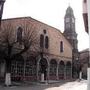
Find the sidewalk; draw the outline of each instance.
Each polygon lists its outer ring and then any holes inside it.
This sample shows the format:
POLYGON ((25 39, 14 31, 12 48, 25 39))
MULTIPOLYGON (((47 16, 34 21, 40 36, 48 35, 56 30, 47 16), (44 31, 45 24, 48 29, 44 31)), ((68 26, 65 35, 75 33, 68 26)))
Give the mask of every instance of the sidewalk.
MULTIPOLYGON (((54 80, 47 80, 49 81, 39 82, 40 81, 36 82, 38 81, 34 82, 27 81, 19 82, 12 82, 12 85, 10 85, 11 87, 14 86, 28 86, 41 85, 48 85, 52 84, 59 83, 63 84, 70 81, 71 82, 73 81, 69 80, 58 80, 60 81, 54 80)), ((0 83, 0 87, 3 86, 5 86, 4 83, 0 83)))
POLYGON ((25 84, 14 83, 14 84, 18 84, 21 86, 14 86, 8 87, 2 86, 1 85, 0 90, 87 90, 87 80, 83 80, 79 81, 78 80, 74 81, 66 82, 68 81, 64 82, 60 81, 62 82, 51 81, 50 80, 50 84, 44 84, 46 83, 41 84, 43 83, 40 83, 36 84, 38 83, 33 83, 33 85, 29 84, 31 83, 27 84, 27 82, 25 87, 25 84), (53 84, 51 83, 53 82, 53 84), (27 85, 28 85, 28 86, 27 87, 27 85))

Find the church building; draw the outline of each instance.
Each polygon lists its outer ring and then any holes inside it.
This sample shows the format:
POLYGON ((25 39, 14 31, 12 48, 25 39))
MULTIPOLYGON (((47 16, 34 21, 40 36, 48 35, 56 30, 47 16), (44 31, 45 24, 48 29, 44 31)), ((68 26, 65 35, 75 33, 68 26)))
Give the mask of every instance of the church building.
POLYGON ((3 42, 4 40, 4 42, 2 46, 0 41, 0 58, 0 79, 4 79, 6 70, 5 65, 6 62, 1 52, 4 50, 5 50, 5 55, 8 53, 7 40, 11 46, 12 45, 11 56, 18 53, 20 54, 16 57, 12 58, 11 63, 11 77, 12 81, 21 81, 25 80, 32 81, 39 81, 52 80, 71 79, 72 79, 72 68, 73 62, 77 60, 78 59, 77 36, 76 32, 75 31, 75 19, 72 8, 69 6, 66 11, 66 14, 64 20, 65 28, 64 33, 60 32, 61 31, 53 27, 43 23, 30 17, 25 17, 6 19, 4 19, 3 18, 1 27, 4 32, 0 37, 3 42), (22 53, 21 51, 22 51, 25 45, 27 49, 27 42, 30 42, 30 47, 26 52, 22 53), (26 43, 21 43, 24 41, 26 43), (5 39, 5 37, 7 38, 9 39, 5 39), (11 44, 13 43, 13 45, 11 44), (3 46, 3 49, 2 47, 3 46))

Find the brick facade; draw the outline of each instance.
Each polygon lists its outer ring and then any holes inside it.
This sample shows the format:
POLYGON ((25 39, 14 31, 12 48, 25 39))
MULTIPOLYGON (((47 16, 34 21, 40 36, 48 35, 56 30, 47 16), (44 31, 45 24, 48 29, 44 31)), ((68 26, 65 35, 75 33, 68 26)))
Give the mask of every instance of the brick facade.
MULTIPOLYGON (((31 78, 33 78, 33 80, 37 80, 41 80, 42 73, 44 73, 45 78, 49 80, 52 79, 52 80, 67 79, 71 79, 72 77, 72 46, 70 44, 60 31, 60 30, 57 29, 41 22, 34 19, 30 17, 21 17, 23 18, 18 18, 8 19, 2 20, 2 26, 10 22, 13 27, 13 34, 10 36, 13 37, 15 39, 17 39, 17 29, 18 27, 22 27, 22 30, 24 30, 25 24, 27 22, 29 23, 28 26, 33 25, 35 28, 35 32, 37 32, 36 38, 37 36, 38 41, 35 47, 38 49, 36 51, 33 47, 32 45, 31 47, 28 51, 21 55, 22 60, 16 58, 15 62, 14 60, 13 62, 12 60, 11 73, 12 80, 32 80, 31 78), (41 33, 44 37, 48 36, 49 41, 48 42, 48 48, 40 48, 40 37, 41 33), (60 52, 60 44, 61 40, 63 43, 63 50, 64 51, 60 52), (43 53, 43 57, 42 59, 40 52, 41 53, 43 53), (59 68, 62 67, 63 67, 63 70, 59 68), (41 71, 42 69, 44 70, 43 72, 41 71), (46 30, 45 32, 43 31, 46 30), (46 65, 45 63, 46 61, 46 65), (43 52, 42 51, 43 49, 43 52)), ((18 47, 16 48, 22 49, 23 47, 24 46, 17 43, 15 44, 15 48, 18 47)), ((2 70, 2 66, 0 69, 0 74, 2 70)), ((19 50, 14 50, 14 52, 17 52, 19 50)), ((4 68, 3 73, 5 73, 5 69, 4 68)), ((9 39, 12 41, 12 38, 9 39)), ((2 61, 3 63, 3 60, 2 61)))

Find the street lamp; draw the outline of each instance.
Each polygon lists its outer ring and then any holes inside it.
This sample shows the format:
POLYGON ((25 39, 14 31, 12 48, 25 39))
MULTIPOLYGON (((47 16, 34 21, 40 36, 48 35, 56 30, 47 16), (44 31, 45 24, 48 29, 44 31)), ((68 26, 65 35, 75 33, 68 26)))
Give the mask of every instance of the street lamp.
POLYGON ((1 25, 1 21, 3 12, 3 8, 5 0, 0 0, 0 27, 1 25))

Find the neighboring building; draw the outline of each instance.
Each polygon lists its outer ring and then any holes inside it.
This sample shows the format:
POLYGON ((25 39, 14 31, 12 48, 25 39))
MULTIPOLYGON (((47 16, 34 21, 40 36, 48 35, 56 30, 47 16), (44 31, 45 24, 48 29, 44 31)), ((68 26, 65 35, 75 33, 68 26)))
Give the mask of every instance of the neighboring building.
MULTIPOLYGON (((89 35, 90 27, 90 0, 83 0, 83 16, 84 22, 85 30, 89 35)), ((90 60, 89 60, 87 72, 87 90, 89 90, 90 88, 90 60)), ((89 49, 89 51, 90 51, 90 50, 89 49)))
POLYGON ((73 74, 74 76, 72 77, 76 77, 76 75, 79 71, 78 72, 79 68, 78 70, 79 66, 79 56, 78 49, 77 44, 78 46, 77 34, 75 30, 75 18, 72 8, 69 6, 66 11, 66 13, 64 19, 64 30, 65 28, 63 35, 64 33, 64 35, 70 43, 72 46, 73 47, 72 51, 72 55, 73 69, 73 74), (76 74, 75 75, 75 73, 76 73, 76 74))
MULTIPOLYGON (((44 80, 48 79, 49 80, 54 80, 67 79, 71 79, 72 77, 72 47, 70 43, 68 41, 59 30, 46 24, 45 24, 30 17, 21 17, 23 18, 18 18, 8 19, 2 20, 2 25, 4 25, 4 27, 7 23, 11 23, 11 24, 13 27, 13 38, 18 39, 17 41, 20 42, 22 37, 24 36, 24 33, 23 33, 25 26, 25 22, 27 22, 30 24, 27 26, 33 25, 35 26, 37 34, 38 41, 35 47, 37 48, 37 50, 33 50, 33 49, 30 51, 29 50, 20 56, 15 58, 15 60, 12 60, 11 64, 11 74, 12 80, 23 80, 36 81, 41 81, 41 76, 43 72, 44 76, 44 80), (30 53, 33 52, 35 53, 30 53), (38 46, 40 47, 37 47, 38 46)), ((1 57, 0 64, 0 76, 4 78, 5 70, 5 60, 2 58, 1 57)), ((74 38, 77 44, 76 36, 77 36, 75 32, 74 31, 75 35, 75 39, 73 36, 73 40, 74 38)), ((21 45, 21 49, 23 48, 21 43, 16 47, 20 47, 21 45)), ((76 48, 74 49, 77 49, 77 46, 75 46, 76 48)), ((12 38, 9 39, 12 41, 12 38)), ((15 52, 19 50, 14 51, 15 52)), ((33 46, 31 47, 33 48, 33 46)))
POLYGON ((83 0, 83 16, 85 28, 85 30, 88 34, 89 33, 88 24, 88 15, 87 4, 87 0, 83 0))
POLYGON ((82 78, 85 78, 86 80, 87 76, 87 70, 89 61, 90 55, 89 49, 85 49, 85 50, 80 51, 80 63, 82 67, 82 78))

